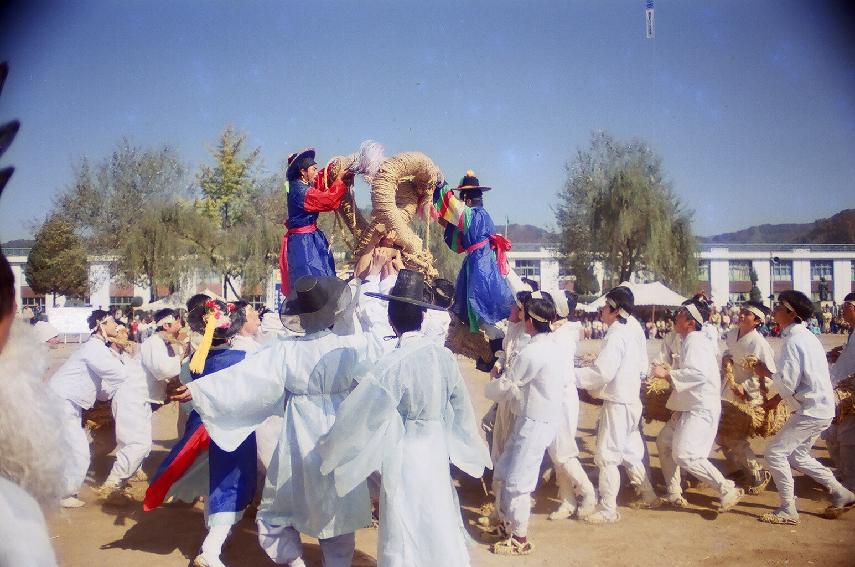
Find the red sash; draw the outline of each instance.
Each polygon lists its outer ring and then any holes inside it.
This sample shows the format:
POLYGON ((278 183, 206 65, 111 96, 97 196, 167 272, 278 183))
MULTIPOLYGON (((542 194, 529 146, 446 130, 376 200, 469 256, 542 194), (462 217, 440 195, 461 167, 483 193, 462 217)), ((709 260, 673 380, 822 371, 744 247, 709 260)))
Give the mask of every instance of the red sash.
POLYGON ((506 252, 511 251, 512 243, 501 234, 493 234, 486 239, 476 243, 466 248, 465 252, 468 253, 481 248, 489 244, 492 249, 496 252, 498 268, 502 276, 507 276, 509 270, 506 256, 506 252))
POLYGON ((283 236, 282 244, 280 250, 279 264, 280 268, 281 285, 282 295, 287 296, 289 292, 289 275, 287 254, 288 244, 288 236, 294 234, 305 234, 317 232, 317 224, 311 224, 301 227, 293 228, 289 228, 283 236))

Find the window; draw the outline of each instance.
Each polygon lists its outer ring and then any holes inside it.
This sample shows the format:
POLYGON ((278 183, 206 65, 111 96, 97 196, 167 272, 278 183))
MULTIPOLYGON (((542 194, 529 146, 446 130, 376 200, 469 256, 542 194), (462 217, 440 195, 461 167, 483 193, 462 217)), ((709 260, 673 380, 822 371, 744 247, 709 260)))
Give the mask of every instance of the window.
POLYGON ((833 271, 833 265, 832 261, 826 260, 810 261, 811 271, 811 279, 814 281, 819 281, 821 277, 828 281, 832 281, 833 271))
POLYGON ((515 270, 520 277, 536 278, 540 277, 540 260, 515 260, 515 270))
POLYGON ((741 303, 750 299, 749 292, 729 292, 729 301, 736 304, 741 303))
POLYGON ((792 261, 784 260, 772 265, 773 277, 773 281, 781 281, 792 282, 792 261))
POLYGON ((750 281, 751 261, 734 260, 729 262, 729 281, 750 281))
POLYGON ((132 296, 110 296, 110 306, 124 306, 131 305, 133 298, 132 296))
POLYGON ((249 295, 241 298, 246 301, 252 305, 255 309, 259 309, 265 305, 264 299, 264 295, 249 295))
POLYGON ((23 297, 21 303, 21 308, 26 307, 45 309, 45 296, 39 297, 23 297))
POLYGON ((855 261, 853 261, 851 262, 850 271, 850 276, 852 281, 855 281, 855 261))
POLYGON ((698 265, 698 280, 702 282, 709 282, 710 278, 710 261, 700 261, 698 265))

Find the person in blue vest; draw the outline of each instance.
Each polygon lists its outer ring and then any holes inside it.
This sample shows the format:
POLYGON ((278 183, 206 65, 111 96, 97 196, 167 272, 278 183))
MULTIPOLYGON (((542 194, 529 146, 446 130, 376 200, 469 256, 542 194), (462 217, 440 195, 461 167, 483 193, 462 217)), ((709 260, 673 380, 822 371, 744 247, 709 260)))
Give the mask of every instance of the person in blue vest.
POLYGON ((504 254, 511 249, 511 242, 496 232, 495 226, 489 214, 483 207, 483 193, 492 188, 482 186, 472 170, 466 172, 457 188, 452 189, 445 183, 436 187, 433 196, 433 206, 438 215, 438 221, 445 227, 444 240, 453 252, 466 254, 457 279, 453 311, 460 320, 469 325, 470 332, 484 331, 488 338, 494 355, 493 360, 480 359, 475 363, 478 369, 489 373, 495 362, 495 353, 501 350, 504 334, 496 325, 499 321, 508 318, 515 300, 507 282, 508 264, 504 254), (459 191, 459 198, 454 195, 454 191, 459 191))
POLYGON ((315 158, 315 150, 310 148, 289 156, 286 174, 289 186, 287 198, 288 217, 280 251, 280 266, 282 293, 287 296, 292 283, 304 275, 336 276, 334 260, 325 234, 316 227, 319 213, 337 210, 354 178, 354 173, 344 168, 331 183, 329 179, 329 166, 319 170, 315 158))

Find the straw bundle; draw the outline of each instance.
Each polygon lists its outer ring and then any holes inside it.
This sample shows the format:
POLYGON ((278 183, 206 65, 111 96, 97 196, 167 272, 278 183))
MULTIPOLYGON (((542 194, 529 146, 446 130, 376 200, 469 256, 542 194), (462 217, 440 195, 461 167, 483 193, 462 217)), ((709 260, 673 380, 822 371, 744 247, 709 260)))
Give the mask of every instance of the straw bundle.
POLYGON ((671 383, 666 379, 662 378, 650 377, 647 381, 642 383, 641 388, 641 399, 643 406, 643 416, 646 422, 657 421, 661 421, 666 422, 670 420, 673 412, 665 406, 671 393, 671 383))
POLYGON ((90 430, 96 430, 106 426, 112 426, 114 421, 110 401, 96 401, 92 408, 83 411, 82 416, 83 427, 90 430))
MULTIPOLYGON (((770 437, 779 431, 786 422, 791 413, 789 407, 784 403, 780 403, 775 409, 767 411, 760 405, 755 405, 742 401, 732 401, 722 400, 722 412, 719 424, 719 437, 727 439, 744 439, 750 437, 770 437)), ((722 380, 725 385, 733 390, 736 386, 733 370, 734 362, 726 359, 722 369, 722 380)), ((744 368, 753 370, 759 359, 752 355, 747 355, 739 363, 744 368)))
POLYGON ((835 387, 836 413, 835 421, 839 422, 848 416, 855 415, 855 373, 843 380, 835 387))
POLYGON ((480 331, 473 333, 470 331, 469 326, 453 316, 451 320, 445 346, 453 352, 476 360, 479 358, 488 361, 493 358, 493 353, 485 334, 480 331))

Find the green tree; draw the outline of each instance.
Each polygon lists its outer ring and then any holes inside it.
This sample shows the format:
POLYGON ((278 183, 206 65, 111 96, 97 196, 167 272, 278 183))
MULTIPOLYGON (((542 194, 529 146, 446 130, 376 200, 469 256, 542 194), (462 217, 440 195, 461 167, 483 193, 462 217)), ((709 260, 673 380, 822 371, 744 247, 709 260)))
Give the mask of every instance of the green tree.
POLYGON ((56 296, 60 295, 81 297, 86 295, 89 289, 87 256, 80 240, 75 233, 72 225, 62 218, 55 215, 48 218, 38 231, 24 270, 26 280, 30 288, 37 293, 53 293, 53 303, 56 307, 56 296))
POLYGON ((238 133, 229 125, 222 133, 216 149, 212 153, 214 160, 214 166, 202 166, 197 178, 202 194, 200 205, 206 215, 221 222, 224 229, 244 220, 255 212, 252 206, 252 197, 256 191, 256 181, 254 175, 254 169, 261 150, 256 148, 248 152, 245 151, 246 135, 238 133))
POLYGON ((560 233, 559 250, 578 277, 596 260, 602 261, 607 271, 621 281, 627 281, 635 271, 647 270, 670 285, 686 292, 695 286, 697 269, 695 240, 691 228, 693 212, 685 209, 664 178, 661 159, 641 141, 620 142, 605 133, 595 133, 588 148, 578 151, 574 161, 567 166, 568 176, 554 210, 560 233))

